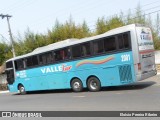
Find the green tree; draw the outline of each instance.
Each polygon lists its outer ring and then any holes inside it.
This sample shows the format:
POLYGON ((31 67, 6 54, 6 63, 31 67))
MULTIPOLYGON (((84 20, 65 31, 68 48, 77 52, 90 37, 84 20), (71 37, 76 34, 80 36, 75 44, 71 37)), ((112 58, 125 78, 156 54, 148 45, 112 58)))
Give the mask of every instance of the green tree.
POLYGON ((96 34, 101 34, 107 31, 106 22, 105 18, 103 16, 102 18, 98 18, 97 22, 96 23, 96 34))
POLYGON ((107 27, 107 31, 118 27, 124 26, 125 24, 120 17, 116 16, 113 17, 109 20, 108 21, 106 27, 107 27))
POLYGON ((7 43, 0 43, 0 65, 1 65, 8 59, 12 57, 11 46, 6 44, 7 43))

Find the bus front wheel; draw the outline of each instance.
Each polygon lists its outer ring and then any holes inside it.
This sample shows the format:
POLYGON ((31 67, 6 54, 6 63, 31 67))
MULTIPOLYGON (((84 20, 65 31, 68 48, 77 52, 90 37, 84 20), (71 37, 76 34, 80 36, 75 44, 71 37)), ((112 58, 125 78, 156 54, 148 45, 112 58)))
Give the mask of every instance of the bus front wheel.
POLYGON ((19 87, 19 93, 22 95, 26 94, 25 87, 23 85, 19 85, 18 89, 19 87))
POLYGON ((76 78, 74 79, 73 79, 71 83, 71 87, 74 92, 81 92, 83 89, 83 85, 80 79, 76 78))
POLYGON ((88 89, 93 92, 96 92, 100 90, 101 88, 101 84, 98 78, 94 77, 90 77, 87 82, 88 89))

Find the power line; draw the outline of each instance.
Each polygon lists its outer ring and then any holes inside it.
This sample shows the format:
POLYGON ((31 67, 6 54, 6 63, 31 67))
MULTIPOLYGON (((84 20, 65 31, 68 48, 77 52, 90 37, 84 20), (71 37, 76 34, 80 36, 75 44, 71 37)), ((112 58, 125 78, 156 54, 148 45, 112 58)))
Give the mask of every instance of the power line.
MULTIPOLYGON (((44 24, 45 22, 43 21, 47 21, 46 20, 51 18, 51 15, 56 15, 58 12, 58 16, 62 16, 60 15, 64 12, 66 12, 66 8, 64 9, 63 7, 63 9, 55 11, 55 12, 50 14, 43 17, 41 18, 43 19, 38 19, 38 21, 36 20, 34 24, 30 25, 32 26, 33 25, 34 27, 35 23, 38 24, 39 23, 40 25, 40 23, 44 24)), ((83 1, 82 3, 83 3, 81 7, 78 7, 82 4, 78 3, 79 4, 75 3, 77 4, 72 4, 74 5, 68 8, 72 8, 76 6, 77 5, 79 6, 72 10, 73 12, 77 13, 78 10, 78 12, 82 10, 81 8, 85 8, 83 7, 87 5, 90 6, 91 6, 90 0, 89 2, 86 3, 85 1, 85 5, 83 1)), ((99 4, 100 3, 101 4, 105 2, 106 1, 101 2, 98 0, 97 0, 99 4)), ((109 0, 112 1, 114 0, 109 0)), ((89 8, 88 6, 87 9, 89 8)), ((56 18, 57 20, 57 15, 56 18)), ((109 3, 111 3, 110 1, 109 3)), ((36 27, 38 27, 37 25, 36 27)), ((71 16, 71 13, 70 14, 71 16)), ((64 15, 63 16, 64 18, 64 15)))
MULTIPOLYGON (((49 19, 47 17, 50 17, 51 14, 54 14, 54 13, 58 14, 57 13, 62 13, 66 11, 63 8, 62 11, 61 10, 58 10, 53 13, 51 13, 50 15, 47 15, 46 17, 42 17, 42 18, 45 18, 43 20, 49 19)), ((151 3, 148 3, 142 6, 141 6, 141 8, 152 5, 160 1, 156 1, 151 3)), ((38 19, 38 21, 36 20, 36 25, 37 23, 42 23, 42 19, 38 19), (40 22, 41 21, 41 22, 40 22)), ((8 10, 16 10, 17 8, 13 8, 8 10)), ((23 3, 21 3, 20 5, 26 2, 26 1, 23 1, 23 3)), ((80 8, 77 8, 79 13, 80 8)), ((91 23, 91 22, 87 22, 87 23, 91 23)), ((76 10, 73 11, 77 12, 76 10)), ((75 4, 72 5, 75 6, 75 4)), ((136 9, 136 8, 133 8, 133 9, 136 9)), ((59 16, 60 14, 57 15, 59 16)), ((84 6, 84 4, 83 5, 84 6)), ((86 3, 86 2, 85 2, 86 3)), ((85 4, 86 5, 86 4, 85 4)), ((148 10, 149 10, 149 9, 148 10)), ((94 22, 95 22, 95 21, 94 22)), ((34 24, 35 25, 35 24, 34 24)), ((37 26, 38 26, 38 25, 37 26)))
MULTIPOLYGON (((158 2, 159 4, 159 0, 155 1, 153 1, 153 2, 142 5, 140 5, 141 8, 145 8, 144 7, 152 5, 158 2)), ((133 8, 127 10, 123 10, 123 12, 126 11, 127 13, 128 10, 133 11, 137 9, 137 7, 133 8)), ((115 14, 120 14, 122 12, 119 12, 115 14)))
POLYGON ((15 54, 14 43, 13 39, 10 25, 9 20, 9 18, 13 17, 10 15, 5 15, 1 14, 0 16, 3 20, 6 16, 7 20, 8 26, 10 38, 12 46, 12 49, 13 57, 17 56, 15 54))
MULTIPOLYGON (((148 11, 152 9, 159 8, 160 6, 159 4, 158 6, 157 6, 150 8, 139 11, 139 12, 143 12, 148 11)), ((160 1, 159 0, 151 3, 149 3, 145 4, 140 7, 143 8, 145 7, 156 3, 160 1)), ((122 11, 113 15, 107 16, 107 18, 109 18, 114 16, 118 16, 122 13, 120 12, 124 13, 124 11, 122 11)), ((133 11, 137 9, 137 7, 134 8, 128 10, 132 11, 131 10, 133 11)), ((97 21, 91 21, 87 23, 93 23, 97 21)), ((132 13, 134 14, 129 14, 131 15, 135 15, 137 13, 132 13)), ((122 17, 127 17, 129 15, 126 15, 122 17)), ((125 11, 127 11, 126 9, 125 11)), ((104 16, 105 16, 105 15, 104 14, 104 16)))
MULTIPOLYGON (((143 15, 144 16, 154 14, 154 13, 158 13, 160 10, 157 10, 143 15)), ((133 17, 135 18, 131 18, 134 19, 139 18, 137 17, 133 17)))
POLYGON ((2 38, 1 40, 5 43, 7 43, 4 41, 8 41, 8 42, 10 41, 1 34, 0 35, 2 38))
MULTIPOLYGON (((19 2, 19 1, 14 3, 7 7, 6 8, 8 9, 5 10, 4 8, 3 11, 5 11, 7 13, 13 12, 14 11, 29 4, 30 4, 36 0, 32 1, 27 2, 29 1, 27 0, 21 0, 21 2, 19 2)), ((19 11, 18 10, 18 12, 19 12, 19 11)))
POLYGON ((159 0, 156 1, 143 5, 143 7, 154 4, 158 2, 159 4, 159 0))
MULTIPOLYGON (((146 9, 138 11, 138 13, 142 12, 144 12, 145 15, 145 12, 153 9, 158 8, 160 7, 160 5, 146 9)), ((115 16, 119 16, 121 14, 115 14, 111 16, 108 16, 107 18, 115 16)), ((131 13, 130 16, 136 15, 137 13, 131 13)), ((149 4, 147 4, 143 6, 143 7, 146 6, 151 5, 151 3, 149 4)), ((128 15, 124 15, 126 16, 123 16, 123 19, 127 17, 128 17, 128 15)), ((87 22, 89 23, 93 23, 97 21, 90 21, 92 22, 87 22)), ((157 1, 155 2, 153 3, 155 3, 159 2, 157 1)), ((135 7, 134 9, 136 9, 135 7)), ((123 14, 123 11, 122 12, 123 14)), ((143 16, 144 16, 144 15, 143 14, 143 16)), ((141 8, 142 8, 142 7, 141 7, 141 8)))
MULTIPOLYGON (((141 8, 151 5, 152 5, 158 2, 159 1, 154 1, 156 2, 148 3, 146 4, 141 6, 141 8)), ((44 24, 46 22, 42 23, 42 19, 37 19, 39 20, 35 22, 37 23, 35 24, 40 23, 44 24)), ((61 16, 59 15, 63 13, 61 12, 65 12, 63 11, 59 11, 58 9, 58 12, 56 10, 56 13, 59 13, 58 16, 61 16)), ((159 6, 156 6, 156 7, 148 9, 145 10, 147 11, 153 9, 159 6)), ((47 18, 48 20, 48 15, 46 19, 46 17, 42 17, 44 18, 43 20, 44 22, 47 18)), ((78 6, 78 12, 82 10, 81 9, 80 10, 78 6)), ((73 12, 77 13, 76 9, 75 11, 74 9, 73 12)), ((135 9, 137 8, 134 8, 131 10, 135 9)), ((88 23, 92 23, 90 22, 86 22, 88 23)), ((92 21, 93 24, 93 22, 94 22, 96 21, 92 21)), ((35 25, 34 23, 33 26, 35 25)), ((89 8, 88 6, 87 8, 89 8)), ((116 13, 115 15, 117 15, 116 13)), ((79 15, 79 14, 78 13, 78 15, 79 15)), ((113 15, 112 14, 112 16, 113 16, 113 15)), ((50 17, 50 16, 49 15, 49 17, 50 17)), ((110 17, 111 17, 111 16, 110 15, 110 17)))
MULTIPOLYGON (((143 17, 149 15, 156 13, 158 13, 160 10, 155 10, 157 11, 153 11, 140 16, 136 17, 133 17, 129 19, 131 20, 135 19, 139 17, 143 17)), ((93 26, 87 26, 90 27, 96 27, 96 25, 91 25, 93 26)), ((97 30, 95 29, 89 29, 92 31, 97 30)))

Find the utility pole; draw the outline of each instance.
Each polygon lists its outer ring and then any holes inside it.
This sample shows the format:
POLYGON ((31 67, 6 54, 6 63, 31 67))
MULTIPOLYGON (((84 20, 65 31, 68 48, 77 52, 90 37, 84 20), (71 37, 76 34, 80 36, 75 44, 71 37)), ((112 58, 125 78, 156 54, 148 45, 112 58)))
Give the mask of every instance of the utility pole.
POLYGON ((0 17, 2 17, 2 19, 6 17, 7 19, 8 26, 10 38, 11 42, 12 48, 13 57, 17 56, 15 55, 14 42, 12 35, 11 29, 9 21, 9 18, 13 16, 7 14, 7 15, 0 14, 0 17))

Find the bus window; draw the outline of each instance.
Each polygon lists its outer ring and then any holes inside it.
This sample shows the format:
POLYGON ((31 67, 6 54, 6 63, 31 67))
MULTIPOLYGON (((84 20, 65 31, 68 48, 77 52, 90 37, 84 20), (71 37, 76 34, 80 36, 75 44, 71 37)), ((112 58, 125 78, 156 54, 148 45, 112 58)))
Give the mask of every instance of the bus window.
POLYGON ((66 60, 71 58, 71 56, 70 49, 68 48, 63 48, 65 49, 61 49, 54 52, 56 62, 57 61, 66 60))
POLYGON ((46 52, 46 60, 47 64, 50 63, 54 62, 53 61, 53 57, 52 52, 48 52, 47 54, 46 52))
POLYGON ((38 61, 37 56, 33 56, 31 57, 32 59, 32 66, 34 66, 38 65, 38 61))
POLYGON ((88 42, 89 43, 85 43, 81 45, 82 47, 82 56, 87 56, 91 54, 90 47, 90 43, 88 42))
POLYGON ((116 50, 116 46, 115 37, 108 37, 110 38, 106 38, 104 41, 104 46, 106 53, 108 51, 112 51, 116 50))
POLYGON ((40 56, 39 54, 39 64, 42 65, 47 63, 46 60, 46 55, 45 54, 41 54, 40 56))
POLYGON ((104 53, 102 52, 104 52, 103 41, 104 40, 96 40, 98 41, 94 41, 93 44, 93 50, 94 54, 104 53))
POLYGON ((6 63, 6 68, 13 68, 13 66, 12 61, 6 63))
POLYGON ((15 69, 17 70, 21 70, 25 68, 24 65, 23 59, 19 59, 21 60, 16 60, 15 63, 15 69))
POLYGON ((72 47, 72 57, 75 58, 81 57, 81 46, 80 45, 76 45, 72 47))
POLYGON ((26 66, 28 67, 32 67, 38 65, 38 61, 37 56, 32 56, 28 58, 26 58, 26 66))
POLYGON ((30 57, 26 59, 26 65, 27 67, 31 67, 32 65, 32 58, 30 57))
POLYGON ((53 57, 52 52, 49 52, 39 55, 39 64, 41 65, 48 64, 53 62, 53 57))
POLYGON ((123 37, 122 35, 118 35, 118 41, 119 49, 123 49, 124 48, 124 44, 123 37))
POLYGON ((67 55, 68 59, 71 59, 71 51, 69 47, 67 50, 67 55))
POLYGON ((129 42, 128 35, 129 34, 126 33, 118 35, 118 39, 119 49, 122 49, 129 48, 129 42))
POLYGON ((55 62, 56 61, 58 61, 62 60, 60 53, 60 50, 56 51, 54 51, 55 62))
POLYGON ((129 48, 129 38, 127 33, 124 33, 123 36, 124 42, 124 46, 125 48, 129 48))

